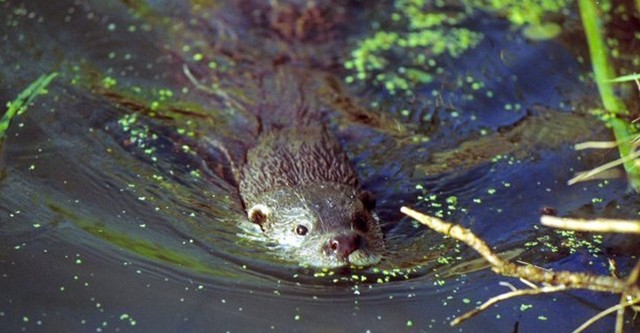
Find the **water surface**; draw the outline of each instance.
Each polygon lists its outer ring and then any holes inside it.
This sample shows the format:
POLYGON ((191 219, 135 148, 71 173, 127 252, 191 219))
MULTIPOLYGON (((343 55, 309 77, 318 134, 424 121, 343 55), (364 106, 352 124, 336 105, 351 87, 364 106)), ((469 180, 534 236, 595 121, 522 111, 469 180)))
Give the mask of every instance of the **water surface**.
MULTIPOLYGON (((600 122, 585 114, 583 103, 597 103, 595 87, 577 79, 591 70, 576 57, 586 54, 584 45, 557 41, 533 42, 525 39, 501 18, 481 13, 466 23, 486 36, 479 46, 457 59, 439 58, 448 74, 441 79, 418 87, 411 98, 366 84, 344 85, 342 93, 383 119, 400 124, 404 131, 362 120, 339 108, 329 110, 329 128, 341 140, 359 174, 364 188, 376 193, 390 252, 379 269, 320 272, 298 266, 271 254, 248 224, 222 153, 202 143, 205 136, 226 141, 232 154, 241 154, 257 124, 248 109, 259 102, 276 105, 296 94, 297 89, 278 88, 290 96, 264 94, 251 79, 270 72, 263 64, 273 62, 313 71, 308 82, 329 88, 331 80, 345 77, 339 61, 367 30, 365 22, 379 14, 358 3, 346 4, 354 22, 338 24, 338 35, 329 41, 302 42, 279 36, 249 17, 245 5, 170 2, 32 1, 1 1, 0 97, 9 102, 41 74, 59 72, 59 76, 25 113, 15 118, 2 145, 0 244, 0 326, 5 331, 232 331, 379 332, 390 331, 442 332, 453 331, 568 331, 618 300, 613 295, 579 292, 505 301, 456 329, 447 323, 488 298, 508 290, 501 281, 524 287, 520 282, 500 277, 485 269, 458 275, 449 266, 474 260, 472 251, 416 225, 398 212, 403 204, 469 227, 500 251, 521 253, 519 259, 550 268, 607 274, 607 261, 624 244, 633 251, 633 240, 582 235, 568 237, 538 226, 539 215, 551 209, 561 216, 634 217, 639 203, 622 178, 566 186, 573 174, 615 157, 615 151, 594 155, 573 151, 576 142, 610 137, 600 122), (481 92, 453 84, 450 79, 472 76, 486 84, 481 92), (185 68, 211 90, 199 90, 185 72, 185 68), (587 244, 572 251, 570 241, 587 244)), ((596 323, 594 331, 612 328, 613 318, 596 323)), ((616 257, 623 272, 628 271, 629 255, 616 257)))

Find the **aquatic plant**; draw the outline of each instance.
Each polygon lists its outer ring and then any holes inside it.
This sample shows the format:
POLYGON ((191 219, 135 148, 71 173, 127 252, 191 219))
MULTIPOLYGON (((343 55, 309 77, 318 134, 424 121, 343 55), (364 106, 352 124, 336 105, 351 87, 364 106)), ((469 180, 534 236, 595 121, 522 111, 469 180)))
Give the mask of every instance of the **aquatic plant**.
POLYGON ((624 117, 630 115, 624 104, 615 94, 610 82, 615 76, 615 70, 609 59, 608 52, 605 41, 605 36, 601 28, 602 22, 598 15, 598 9, 592 0, 580 0, 579 6, 585 33, 588 42, 594 77, 605 111, 601 117, 613 131, 621 158, 619 161, 625 168, 631 185, 636 191, 640 191, 640 171, 636 166, 637 156, 636 151, 637 145, 633 140, 638 129, 624 117))
POLYGON ((467 6, 497 13, 503 16, 507 19, 515 26, 524 28, 523 32, 526 37, 537 40, 546 39, 550 39, 558 35, 561 31, 560 26, 548 19, 549 14, 558 13, 568 10, 573 1, 565 0, 526 0, 522 1, 514 0, 462 0, 467 6))
POLYGON ((429 1, 413 0, 398 0, 394 6, 395 11, 391 14, 392 30, 378 30, 372 35, 358 42, 356 47, 351 51, 351 55, 344 65, 352 74, 345 78, 347 83, 369 80, 375 85, 382 86, 390 93, 403 92, 410 94, 413 87, 417 84, 423 84, 433 82, 433 73, 438 71, 436 58, 444 54, 454 58, 458 57, 466 51, 476 46, 482 39, 482 34, 458 26, 467 17, 464 12, 450 13, 444 12, 444 4, 433 4, 429 1), (430 7, 440 7, 435 11, 430 7))
POLYGON ((496 11, 502 14, 512 23, 517 26, 528 25, 538 25, 545 22, 545 16, 551 13, 559 13, 568 7, 574 1, 564 0, 464 0, 465 4, 486 10, 496 11))
POLYGON ((443 68, 438 66, 438 57, 443 56, 458 58, 465 52, 476 47, 483 39, 482 33, 462 27, 461 24, 473 14, 475 9, 496 13, 505 17, 516 27, 525 26, 524 33, 530 39, 549 39, 555 37, 560 31, 560 26, 544 19, 551 13, 559 13, 567 9, 572 2, 568 0, 553 1, 547 0, 529 0, 525 1, 505 0, 464 0, 451 2, 422 0, 396 0, 390 17, 390 22, 385 24, 386 30, 379 29, 380 24, 375 24, 374 33, 357 42, 343 66, 350 72, 344 80, 348 83, 366 81, 382 87, 391 94, 399 92, 410 94, 416 85, 433 82, 433 76, 443 72, 443 68))
POLYGON ((37 96, 46 93, 46 88, 58 74, 54 72, 55 73, 46 74, 41 76, 32 83, 18 95, 16 99, 7 103, 7 110, 0 120, 0 140, 4 139, 7 130, 11 122, 14 117, 21 114, 26 111, 29 106, 37 96))

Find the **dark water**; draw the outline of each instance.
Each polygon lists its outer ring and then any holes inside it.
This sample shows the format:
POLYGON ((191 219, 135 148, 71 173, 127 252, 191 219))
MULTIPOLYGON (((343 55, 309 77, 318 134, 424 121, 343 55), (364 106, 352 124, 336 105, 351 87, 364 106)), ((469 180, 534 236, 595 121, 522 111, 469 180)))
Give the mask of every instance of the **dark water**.
MULTIPOLYGON (((456 331, 529 332, 533 331, 566 332, 617 301, 617 296, 579 292, 524 298, 502 303, 456 329, 447 323, 485 299, 508 290, 501 281, 524 287, 519 281, 498 277, 486 269, 457 276, 433 258, 441 256, 459 264, 476 258, 471 251, 417 226, 397 212, 403 203, 469 227, 501 251, 515 250, 521 260, 550 268, 607 273, 607 258, 614 256, 625 273, 631 258, 618 253, 638 249, 634 239, 563 236, 538 226, 541 211, 552 208, 560 215, 592 217, 635 217, 638 203, 623 180, 596 181, 568 187, 565 182, 575 173, 616 157, 614 151, 595 154, 576 153, 571 146, 578 141, 609 138, 601 123, 583 114, 596 100, 594 87, 577 79, 590 69, 575 59, 587 49, 580 41, 529 42, 500 18, 481 15, 467 24, 486 34, 483 43, 460 59, 441 59, 451 78, 476 77, 495 93, 493 98, 444 81, 417 88, 413 98, 389 94, 374 87, 353 86, 348 93, 409 129, 405 134, 336 115, 329 124, 352 158, 364 187, 376 193, 391 253, 380 270, 329 272, 315 272, 269 254, 245 223, 244 214, 220 152, 202 147, 202 137, 224 138, 233 154, 240 152, 255 124, 246 111, 258 98, 248 75, 261 66, 257 59, 277 59, 285 52, 307 55, 289 61, 294 66, 343 75, 335 63, 364 31, 368 19, 376 14, 353 2, 353 23, 340 25, 343 36, 330 43, 302 43, 277 38, 248 18, 246 6, 200 4, 200 11, 180 2, 0 1, 2 49, 0 59, 0 99, 6 104, 41 74, 59 72, 58 78, 28 110, 13 121, 2 146, 2 172, 0 196, 0 326, 5 332, 26 331, 66 332, 71 331, 172 331, 439 332, 456 331), (185 64, 203 84, 219 84, 218 88, 200 92, 183 72, 185 64), (568 245, 553 249, 543 243, 568 244, 571 240, 589 243, 573 252, 568 245), (412 140, 411 135, 430 137, 428 141, 412 140), (201 51, 207 61, 196 60, 201 51)), ((610 330, 614 320, 608 317, 595 325, 593 331, 610 330)), ((283 96, 263 96, 270 103, 282 103, 283 96)))

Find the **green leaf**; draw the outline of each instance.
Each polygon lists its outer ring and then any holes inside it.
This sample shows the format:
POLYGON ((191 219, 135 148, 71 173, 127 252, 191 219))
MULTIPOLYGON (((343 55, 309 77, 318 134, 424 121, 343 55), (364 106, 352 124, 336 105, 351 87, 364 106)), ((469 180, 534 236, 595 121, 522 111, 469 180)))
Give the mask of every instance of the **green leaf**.
POLYGON ((46 88, 58 74, 56 72, 41 76, 18 95, 16 99, 8 103, 7 104, 7 110, 0 120, 0 140, 3 139, 12 119, 17 115, 19 115, 26 111, 29 106, 37 96, 46 92, 46 88))

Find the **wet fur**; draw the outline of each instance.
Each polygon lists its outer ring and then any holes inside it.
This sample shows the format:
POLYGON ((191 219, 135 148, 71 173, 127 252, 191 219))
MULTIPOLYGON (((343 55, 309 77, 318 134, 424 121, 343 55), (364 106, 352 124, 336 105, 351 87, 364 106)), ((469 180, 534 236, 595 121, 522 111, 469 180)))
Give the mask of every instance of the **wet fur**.
POLYGON ((324 124, 337 113, 320 96, 326 87, 325 76, 314 71, 283 65, 255 72, 246 84, 253 87, 245 90, 247 103, 241 103, 254 118, 255 128, 237 134, 249 145, 240 159, 236 159, 224 145, 225 140, 207 139, 210 145, 219 148, 229 160, 243 205, 250 221, 259 225, 268 241, 276 244, 284 258, 315 267, 369 266, 379 262, 384 250, 384 243, 377 217, 373 211, 376 202, 370 192, 360 190, 357 176, 339 142, 333 137, 324 124), (297 232, 301 228, 306 229, 304 233, 297 232))
POLYGON ((282 187, 295 187, 306 184, 321 183, 335 183, 357 188, 358 183, 356 174, 349 164, 348 158, 334 138, 328 134, 323 125, 319 127, 292 128, 276 131, 271 131, 261 136, 258 145, 250 149, 247 154, 247 162, 241 172, 239 186, 240 194, 248 208, 257 203, 256 198, 265 193, 282 187))

